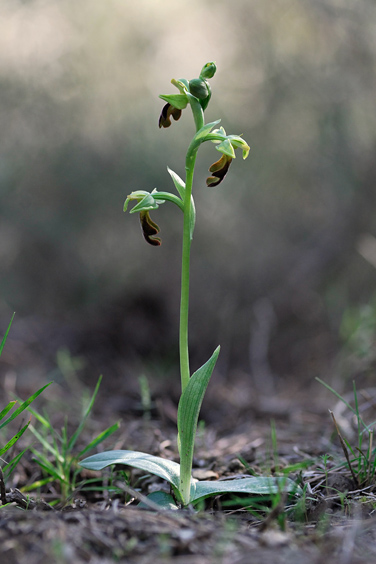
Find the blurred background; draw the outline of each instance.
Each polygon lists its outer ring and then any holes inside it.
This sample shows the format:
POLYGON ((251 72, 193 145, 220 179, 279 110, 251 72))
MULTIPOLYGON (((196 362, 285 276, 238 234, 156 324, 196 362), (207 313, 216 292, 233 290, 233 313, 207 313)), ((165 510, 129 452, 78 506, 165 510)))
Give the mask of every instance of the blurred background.
POLYGON ((174 190, 166 166, 184 176, 185 151, 195 129, 188 111, 167 130, 158 130, 158 117, 163 104, 157 94, 175 93, 170 78, 195 78, 207 61, 217 61, 217 74, 211 81, 213 95, 205 120, 221 119, 227 133, 243 134, 252 149, 245 163, 239 155, 224 182, 216 188, 206 188, 207 168, 219 157, 213 146, 205 145, 198 155, 194 191, 198 215, 192 253, 190 337, 193 369, 205 361, 219 342, 222 348, 217 370, 224 381, 238 376, 260 392, 274 389, 290 378, 308 387, 315 377, 344 379, 372 372, 375 355, 376 178, 376 4, 371 0, 177 0, 80 0, 2 0, 0 7, 0 322, 3 335, 14 310, 17 314, 2 358, 3 372, 31 382, 56 375, 57 357, 64 351, 81 361, 93 383, 101 371, 113 380, 140 374, 170 376, 178 372, 177 344, 182 218, 178 209, 166 204, 152 216, 161 228, 162 246, 154 249, 143 240, 137 215, 123 214, 123 201, 132 190, 174 190))

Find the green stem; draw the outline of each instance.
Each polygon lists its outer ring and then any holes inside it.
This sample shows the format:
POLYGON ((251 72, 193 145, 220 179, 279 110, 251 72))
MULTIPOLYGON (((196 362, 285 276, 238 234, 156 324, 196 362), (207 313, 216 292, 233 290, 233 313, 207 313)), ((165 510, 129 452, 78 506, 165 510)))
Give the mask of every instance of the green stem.
MULTIPOLYGON (((198 145, 191 144, 188 149, 186 157, 186 181, 184 203, 184 222, 183 233, 182 256, 181 287, 180 316, 179 343, 181 382, 182 394, 185 389, 189 381, 190 377, 188 335, 189 299, 190 265, 190 254, 192 237, 191 228, 191 202, 194 171, 198 145)), ((192 110, 196 128, 196 133, 204 124, 204 117, 202 108, 197 99, 190 95, 190 103, 192 110)))
POLYGON ((180 331, 179 346, 180 360, 181 382, 182 394, 189 382, 190 376, 188 338, 189 296, 190 268, 190 258, 191 242, 190 223, 191 201, 194 167, 196 155, 192 159, 192 167, 186 169, 186 182, 184 208, 184 220, 183 235, 182 258, 181 285, 180 320, 180 331))
MULTIPOLYGON (((190 256, 192 237, 191 215, 192 213, 192 191, 194 171, 197 153, 200 143, 194 139, 189 146, 186 157, 186 178, 184 200, 184 219, 182 253, 181 292, 180 315, 179 347, 180 357, 181 384, 182 394, 189 383, 190 377, 188 335, 189 299, 190 263, 190 256)), ((180 453, 181 457, 179 489, 184 505, 188 505, 190 498, 190 488, 192 468, 192 462, 191 458, 185 454, 180 453)), ((190 95, 190 103, 192 110, 196 128, 196 132, 204 126, 204 115, 201 106, 196 98, 190 95)), ((178 437, 179 445, 180 441, 178 437)))

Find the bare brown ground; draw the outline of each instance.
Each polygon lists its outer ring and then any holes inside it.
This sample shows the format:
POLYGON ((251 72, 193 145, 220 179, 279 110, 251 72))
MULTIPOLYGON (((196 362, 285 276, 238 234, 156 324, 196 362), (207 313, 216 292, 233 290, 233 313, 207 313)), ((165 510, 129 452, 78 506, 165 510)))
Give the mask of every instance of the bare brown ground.
MULTIPOLYGON (((8 505, 0 508, 0 562, 10 564, 134 562, 138 564, 168 562, 195 564, 204 562, 230 564, 320 564, 325 561, 343 564, 363 564, 376 561, 376 525, 374 484, 365 490, 355 486, 348 470, 336 468, 336 462, 345 460, 327 408, 334 409, 346 437, 356 445, 356 431, 351 418, 319 384, 285 382, 268 398, 254 394, 246 374, 236 374, 229 383, 219 375, 215 384, 211 384, 201 412, 206 425, 199 428, 193 474, 199 479, 215 479, 247 473, 250 469, 257 474, 278 473, 294 465, 305 465, 292 470, 291 477, 307 485, 307 498, 299 513, 293 510, 296 500, 285 500, 285 504, 255 512, 228 497, 218 497, 210 501, 200 511, 156 512, 138 508, 137 491, 144 494, 164 486, 155 478, 140 479, 141 473, 131 472, 131 485, 136 494, 75 491, 70 499, 53 507, 52 502, 60 497, 58 484, 53 483, 27 495, 21 490, 43 476, 29 451, 11 478, 5 485, 8 505), (276 427, 277 445, 273 448, 271 437, 271 420, 276 427), (326 468, 322 457, 330 453, 326 468)), ((129 378, 122 384, 111 378, 103 381, 92 416, 77 446, 79 451, 98 433, 120 418, 123 424, 113 441, 103 447, 134 449, 177 460, 176 437, 176 400, 178 391, 162 380, 152 384, 153 403, 149 420, 140 407, 139 380, 129 378)), ((58 429, 67 414, 72 432, 79 422, 79 399, 85 389, 94 387, 84 377, 52 385, 43 396, 44 406, 58 429)), ((31 391, 20 374, 19 380, 5 379, 5 395, 15 391, 24 397, 31 391)), ((360 397, 374 409, 373 390, 360 397)), ((25 433, 23 440, 41 449, 35 440, 25 433)), ((82 480, 94 476, 90 473, 82 472, 82 480)), ((106 479, 106 473, 97 475, 99 482, 106 479)), ((376 420, 375 412, 369 418, 376 420)))
MULTIPOLYGON (((87 494, 81 491, 62 508, 51 508, 48 502, 53 496, 53 487, 40 492, 41 502, 34 503, 38 496, 26 498, 15 489, 7 487, 7 501, 12 503, 0 510, 0 552, 3 562, 25 564, 72 562, 78 563, 119 562, 153 563, 166 562, 198 563, 202 562, 284 564, 318 564, 324 560, 343 564, 371 562, 376 558, 376 523, 370 502, 365 502, 365 492, 349 493, 344 504, 324 487, 324 475, 320 470, 320 455, 329 452, 340 456, 340 449, 331 440, 332 429, 328 415, 316 405, 302 405, 303 398, 294 393, 294 402, 282 396, 272 402, 259 401, 257 409, 252 407, 205 428, 199 435, 195 464, 196 477, 217 478, 247 472, 238 459, 238 455, 257 472, 264 472, 267 466, 273 471, 271 460, 277 455, 280 468, 310 459, 312 463, 303 473, 303 482, 310 483, 312 494, 306 504, 305 517, 298 521, 290 514, 282 528, 277 522, 278 511, 256 515, 234 503, 231 507, 223 504, 224 498, 217 498, 202 511, 156 512, 136 508, 136 499, 87 494), (270 418, 277 423, 278 453, 270 451, 270 418)), ((173 426, 169 424, 169 413, 164 413, 154 421, 146 421, 139 417, 128 418, 117 440, 116 448, 136 448, 165 456, 176 457, 173 426)), ((28 480, 37 478, 31 457, 26 457, 16 479, 20 488, 28 480)), ((352 489, 348 472, 341 473, 342 483, 336 471, 329 476, 337 491, 352 489)), ((141 487, 145 492, 156 487, 155 480, 150 480, 141 487)), ((96 427, 109 422, 100 418, 94 422, 96 427)), ((212 392, 208 405, 215 399, 212 392)), ((167 402, 167 412, 173 408, 167 402)))

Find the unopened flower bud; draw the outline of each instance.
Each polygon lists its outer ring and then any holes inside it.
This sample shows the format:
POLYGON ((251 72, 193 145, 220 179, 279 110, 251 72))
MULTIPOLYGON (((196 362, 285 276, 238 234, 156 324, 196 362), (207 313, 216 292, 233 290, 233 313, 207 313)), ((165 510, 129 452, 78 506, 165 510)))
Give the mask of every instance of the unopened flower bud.
POLYGON ((209 79, 213 77, 216 71, 216 66, 214 62, 210 62, 203 66, 200 74, 200 78, 205 79, 209 79))
POLYGON ((206 81, 201 79, 202 78, 197 78, 189 81, 189 90, 191 94, 200 100, 205 100, 203 99, 207 98, 210 93, 206 81))

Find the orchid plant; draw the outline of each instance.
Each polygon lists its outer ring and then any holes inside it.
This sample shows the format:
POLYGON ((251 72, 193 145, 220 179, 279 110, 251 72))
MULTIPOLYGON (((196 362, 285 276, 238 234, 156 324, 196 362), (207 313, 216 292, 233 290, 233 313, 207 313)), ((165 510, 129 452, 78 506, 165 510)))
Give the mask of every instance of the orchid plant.
POLYGON ((166 202, 170 202, 178 206, 183 214, 183 229, 179 342, 181 389, 181 395, 178 407, 178 447, 181 464, 144 453, 125 450, 114 450, 90 456, 80 463, 86 469, 99 470, 113 464, 122 464, 141 469, 164 479, 171 484, 172 494, 156 492, 148 496, 161 507, 172 508, 183 507, 210 496, 228 492, 239 493, 268 494, 283 491, 296 491, 296 485, 286 478, 250 477, 221 481, 198 481, 192 478, 192 466, 195 438, 200 408, 220 351, 219 346, 206 363, 191 375, 189 362, 188 331, 190 258, 196 215, 192 191, 196 158, 200 146, 210 140, 221 155, 219 159, 210 166, 206 185, 211 188, 219 185, 226 176, 237 149, 241 149, 244 160, 248 157, 250 147, 240 135, 228 135, 223 127, 218 127, 221 119, 205 124, 204 114, 211 98, 211 88, 209 82, 216 72, 215 62, 209 62, 202 69, 199 77, 192 80, 180 79, 171 81, 179 93, 159 96, 165 102, 159 120, 159 128, 169 128, 173 120, 179 120, 183 110, 190 106, 192 112, 196 131, 188 147, 185 162, 185 181, 174 170, 167 169, 178 194, 154 189, 151 193, 141 190, 134 191, 126 197, 124 208, 125 212, 131 202, 136 202, 130 213, 139 213, 144 239, 153 246, 161 245, 158 225, 150 218, 150 213, 166 202))

